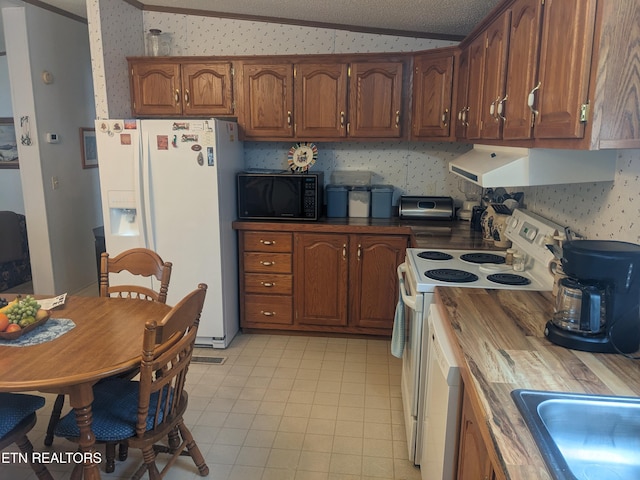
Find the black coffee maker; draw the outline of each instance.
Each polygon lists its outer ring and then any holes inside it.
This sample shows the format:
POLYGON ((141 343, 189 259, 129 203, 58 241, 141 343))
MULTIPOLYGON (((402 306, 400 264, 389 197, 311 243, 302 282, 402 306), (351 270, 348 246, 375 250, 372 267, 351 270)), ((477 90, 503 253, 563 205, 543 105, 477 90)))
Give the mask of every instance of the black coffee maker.
POLYGON ((568 348, 585 351, 603 353, 632 353, 640 350, 640 245, 618 241, 579 240, 567 242, 563 245, 562 267, 568 278, 561 280, 556 298, 556 309, 553 317, 546 325, 545 334, 550 341, 568 348))

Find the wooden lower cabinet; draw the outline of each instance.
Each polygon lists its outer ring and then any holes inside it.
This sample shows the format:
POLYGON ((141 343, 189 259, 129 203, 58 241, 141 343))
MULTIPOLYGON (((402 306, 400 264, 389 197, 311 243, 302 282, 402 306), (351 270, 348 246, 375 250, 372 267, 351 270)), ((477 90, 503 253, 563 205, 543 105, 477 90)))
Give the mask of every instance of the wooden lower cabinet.
POLYGON ((346 326, 348 321, 347 314, 349 259, 349 234, 295 233, 294 238, 295 252, 294 289, 295 295, 294 304, 296 324, 301 325, 332 326, 346 326))
POLYGON ((243 327, 254 328, 277 325, 281 328, 292 325, 293 321, 292 254, 292 232, 241 232, 239 237, 240 255, 240 286, 241 298, 240 309, 243 327))
POLYGON ((457 480, 502 480, 503 476, 495 467, 491 460, 488 449, 483 439, 481 432, 482 427, 473 411, 470 398, 465 390, 461 415, 457 480))
MULTIPOLYGON (((249 329, 270 329, 382 335, 390 335, 398 296, 396 268, 403 261, 409 238, 405 235, 299 232, 264 232, 240 231, 241 299, 241 327, 249 329), (293 245, 288 252, 276 251, 278 243, 273 235, 289 235, 293 245), (259 241, 276 244, 266 247, 259 241), (272 248, 266 253, 265 248, 272 248)), ((280 251, 284 242, 280 239, 280 251)))

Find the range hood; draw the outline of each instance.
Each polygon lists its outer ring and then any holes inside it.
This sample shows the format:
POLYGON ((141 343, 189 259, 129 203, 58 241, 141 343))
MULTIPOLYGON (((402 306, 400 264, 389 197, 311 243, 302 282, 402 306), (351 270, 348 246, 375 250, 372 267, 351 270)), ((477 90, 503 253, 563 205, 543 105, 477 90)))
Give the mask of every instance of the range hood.
POLYGON ((609 181, 614 180, 617 150, 603 150, 593 151, 510 147, 479 145, 474 145, 473 149, 449 162, 449 171, 466 179, 482 187, 513 187, 609 181))

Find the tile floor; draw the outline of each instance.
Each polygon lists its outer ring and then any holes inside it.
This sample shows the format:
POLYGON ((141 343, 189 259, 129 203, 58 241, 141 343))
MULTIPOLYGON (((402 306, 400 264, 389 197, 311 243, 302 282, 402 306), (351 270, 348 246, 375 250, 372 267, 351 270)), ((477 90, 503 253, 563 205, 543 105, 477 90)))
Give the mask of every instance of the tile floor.
MULTIPOLYGON (((188 379, 190 395, 188 411, 185 420, 194 435, 210 469, 209 480, 420 480, 420 471, 408 461, 400 391, 400 361, 389 354, 389 342, 384 340, 245 334, 240 334, 226 350, 198 349, 198 356, 226 357, 222 364, 192 363, 188 379)), ((56 438, 52 447, 44 447, 43 438, 54 396, 49 394, 47 404, 39 413, 39 420, 30 437, 36 449, 63 452, 73 451, 74 446, 63 439, 56 438)), ((101 472, 104 479, 129 478, 142 457, 132 449, 127 462, 116 462, 116 470, 112 475, 101 472)), ((165 478, 176 479, 200 478, 190 458, 181 457, 165 478)), ((29 467, 0 462, 0 479, 36 479, 29 467)), ((56 479, 68 479, 72 465, 50 464, 49 468, 56 479)))

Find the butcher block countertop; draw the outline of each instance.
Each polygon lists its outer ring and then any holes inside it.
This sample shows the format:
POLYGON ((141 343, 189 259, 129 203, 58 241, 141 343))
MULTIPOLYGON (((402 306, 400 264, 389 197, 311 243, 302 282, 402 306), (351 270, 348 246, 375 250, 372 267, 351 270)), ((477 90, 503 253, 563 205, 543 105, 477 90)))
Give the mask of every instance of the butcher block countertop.
POLYGON ((471 231, 469 221, 437 221, 403 220, 397 217, 387 219, 365 218, 325 218, 315 222, 303 221, 268 221, 238 220, 232 223, 235 230, 293 231, 323 233, 379 234, 396 235, 410 235, 412 247, 468 250, 470 249, 495 250, 493 243, 483 239, 480 232, 471 231))
POLYGON ((613 354, 595 354, 571 350, 551 344, 543 335, 544 327, 553 310, 553 298, 549 292, 536 292, 440 287, 436 290, 437 303, 452 327, 449 333, 457 346, 465 390, 470 394, 476 415, 486 420, 490 437, 484 439, 487 445, 493 445, 497 458, 491 459, 504 470, 507 480, 547 480, 551 478, 537 447, 510 395, 511 391, 518 388, 553 391, 628 396, 640 396, 640 361, 613 354))

